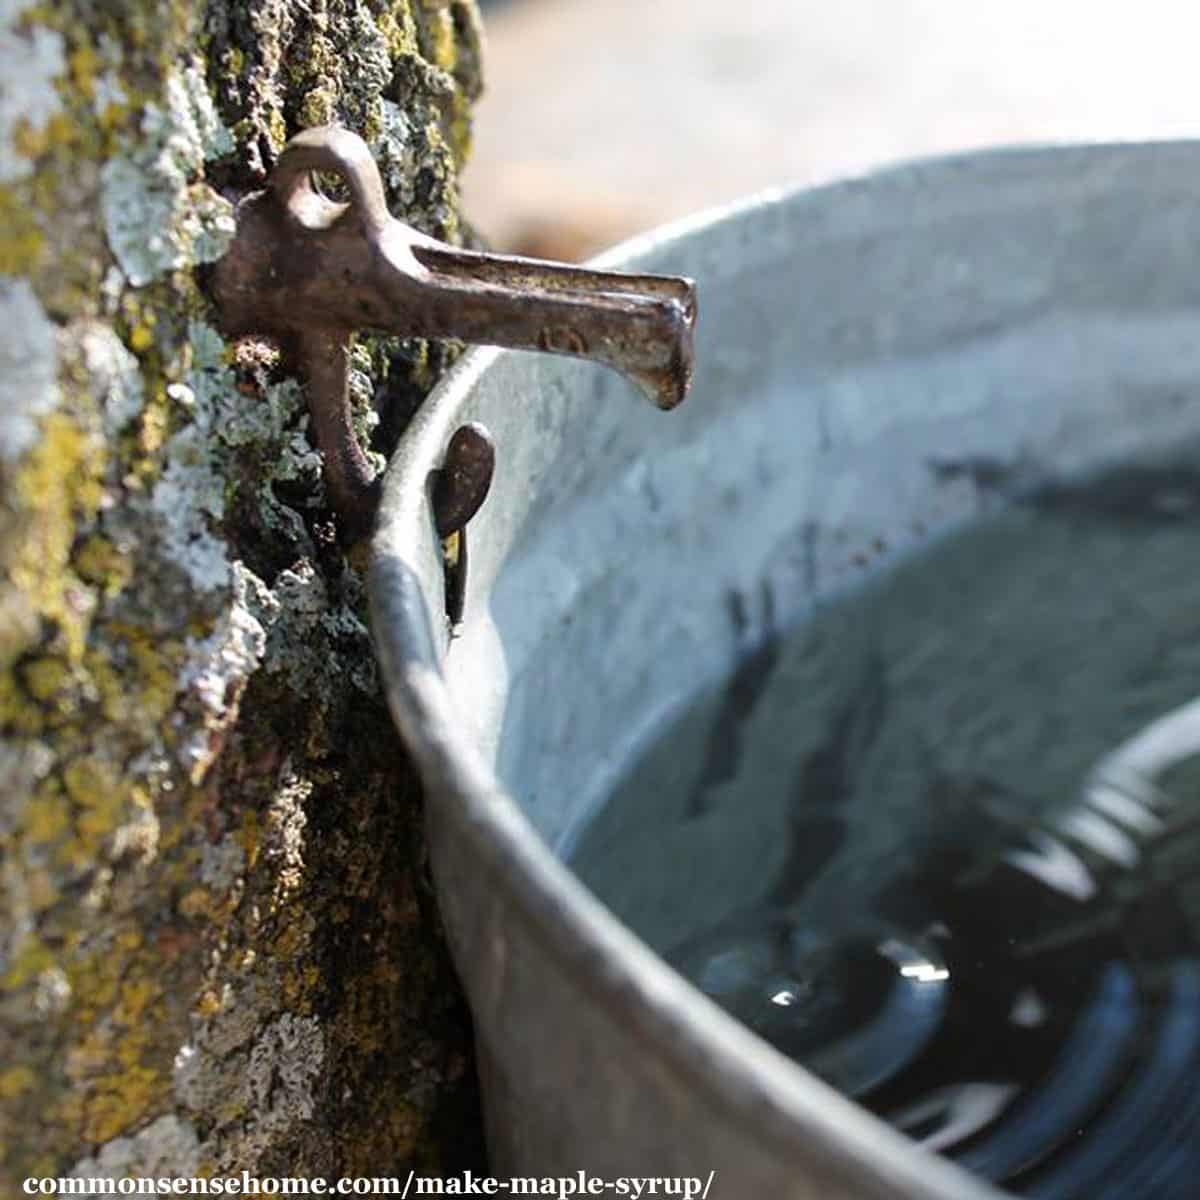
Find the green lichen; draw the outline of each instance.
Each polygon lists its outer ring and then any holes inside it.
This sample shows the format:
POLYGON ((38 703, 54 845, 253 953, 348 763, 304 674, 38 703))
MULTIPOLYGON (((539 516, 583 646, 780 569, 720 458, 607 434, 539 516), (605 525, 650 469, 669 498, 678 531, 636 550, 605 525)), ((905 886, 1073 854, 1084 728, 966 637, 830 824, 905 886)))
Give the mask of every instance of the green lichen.
POLYGON ((0 183, 10 183, 32 172, 31 161, 47 126, 58 117, 59 101, 54 85, 64 66, 63 39, 55 30, 20 20, 13 5, 0 11, 0 60, 5 78, 5 91, 0 97, 0 183))
POLYGON ((101 173, 103 182, 102 202, 108 243, 130 283, 139 287, 175 268, 214 261, 223 254, 235 232, 231 204, 198 178, 206 161, 229 153, 233 147, 232 137, 218 119, 207 91, 200 64, 194 60, 181 70, 173 69, 165 80, 164 103, 147 105, 136 134, 125 137, 119 153, 108 160, 101 173))

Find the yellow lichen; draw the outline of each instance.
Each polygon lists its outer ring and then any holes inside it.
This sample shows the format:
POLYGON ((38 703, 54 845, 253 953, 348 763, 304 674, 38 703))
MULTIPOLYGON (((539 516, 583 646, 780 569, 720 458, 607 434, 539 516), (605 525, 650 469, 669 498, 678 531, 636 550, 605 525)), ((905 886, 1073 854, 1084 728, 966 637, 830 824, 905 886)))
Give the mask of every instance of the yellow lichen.
POLYGON ((168 712, 179 689, 179 671, 186 657, 186 650, 180 643, 172 640, 158 641, 144 629, 119 622, 112 622, 108 629, 113 639, 124 646, 135 669, 136 691, 135 706, 144 718, 151 722, 157 722, 168 712))
POLYGON ((113 1019, 131 1028, 137 1026, 150 1006, 161 997, 161 987, 150 978, 139 978, 125 982, 121 987, 119 1000, 112 1013, 113 1019))
POLYGON ((43 868, 31 869, 26 878, 26 893, 29 905, 32 910, 39 913, 45 911, 60 900, 62 892, 48 870, 43 868))
POLYGON ((0 275, 27 275, 39 264, 44 247, 44 239, 34 214, 27 203, 22 202, 14 188, 0 186, 0 275))
POLYGON ((177 907, 180 914, 190 919, 196 919, 208 913, 211 906, 211 897, 206 888, 195 888, 188 891, 179 901, 177 907))
POLYGON ((239 831, 241 844, 247 869, 253 869, 257 864, 261 847, 261 834, 258 815, 254 810, 248 809, 243 812, 239 831))
POLYGON ((157 455, 165 443, 170 431, 170 417, 165 386, 159 391, 154 391, 148 398, 141 417, 139 433, 139 449, 148 458, 157 455))
POLYGON ((163 1103, 169 1092, 169 1070, 163 1064, 159 1041, 165 1022, 161 964, 136 927, 122 927, 103 947, 64 959, 75 1002, 72 1017, 83 1032, 67 1051, 62 1067, 74 1086, 64 1097, 55 1116, 80 1139, 100 1144, 135 1126, 163 1103))
POLYGON ((95 1085, 96 1094, 81 1111, 79 1134, 86 1143, 102 1144, 116 1137, 141 1121, 160 1104, 169 1092, 169 1086, 160 1073, 140 1065, 127 1065, 100 1078, 95 1085))
POLYGON ((397 59, 419 53, 419 43, 416 25, 410 9, 407 4, 399 3, 381 13, 377 19, 378 27, 392 58, 397 59))
POLYGON ((205 989, 198 998, 195 1007, 195 1011, 198 1016, 207 1018, 214 1016, 221 1011, 222 1007, 220 1000, 216 992, 211 989, 205 989))
POLYGON ((71 84, 79 96, 90 104, 95 97, 95 78, 99 68, 99 57, 91 43, 83 43, 75 48, 68 57, 68 67, 71 84))
POLYGON ((470 101, 462 92, 456 90, 451 99, 451 115, 449 132, 456 163, 460 168, 470 157, 473 141, 473 128, 470 101))
POLYGON ((66 798, 62 792, 62 786, 56 776, 51 775, 41 781, 32 795, 25 803, 18 826, 18 833, 35 844, 49 845, 59 841, 72 827, 68 820, 66 798))
POLYGON ((14 671, 0 672, 0 727, 10 734, 31 736, 44 732, 48 721, 48 715, 42 707, 31 699, 24 689, 14 671))
POLYGON ((129 720, 134 699, 127 688, 125 679, 113 665, 111 649, 105 646, 89 650, 85 656, 84 662, 89 678, 99 697, 100 709, 104 719, 114 725, 121 725, 129 720))
POLYGON ((309 940, 309 932, 297 921, 293 921, 284 927, 283 931, 274 940, 272 948, 276 957, 285 961, 295 958, 301 951, 307 947, 309 940))
POLYGON ((23 117, 16 122, 11 135, 12 148, 21 156, 30 160, 35 160, 45 154, 51 145, 69 140, 71 133, 71 121, 69 115, 64 113, 56 113, 51 116, 43 126, 35 127, 23 117))
POLYGON ((458 64, 458 47, 452 15, 447 7, 438 0, 425 0, 425 9, 430 12, 429 29, 433 59, 436 65, 449 72, 458 64))
POLYGON ((163 1072, 146 1065, 142 1058, 151 1047, 153 1038, 147 1013, 140 1028, 116 1027, 107 1023, 90 1027, 68 1055, 65 1069, 76 1085, 64 1100, 59 1116, 82 1140, 98 1144, 107 1141, 134 1126, 165 1098, 170 1086, 163 1072))
POLYGON ((61 773, 67 794, 76 807, 74 826, 79 843, 71 849, 73 856, 80 866, 94 858, 102 839, 112 832, 127 813, 130 802, 130 784, 120 776, 113 764, 97 757, 87 756, 70 761, 61 773))
POLYGON ((123 552, 107 537, 99 533, 93 533, 82 540, 73 555, 72 562, 77 573, 85 582, 99 589, 104 596, 110 598, 116 595, 127 585, 133 574, 134 564, 132 555, 123 552))
POLYGON ((50 780, 27 802, 21 815, 20 833, 31 842, 37 844, 47 844, 56 842, 68 832, 69 824, 65 803, 56 780, 50 780))
POLYGON ((93 517, 103 497, 104 445, 99 435, 84 430, 75 418, 60 410, 43 419, 41 438, 18 471, 13 490, 18 503, 32 515, 10 561, 10 579, 26 595, 43 618, 56 622, 69 662, 76 663, 82 656, 90 606, 86 587, 67 567, 77 521, 93 517))
POLYGON ((13 1099, 28 1091, 32 1090, 36 1082, 36 1074, 26 1065, 16 1065, 0 1072, 0 1098, 7 1099, 13 1099))
POLYGON ((337 95, 327 86, 323 84, 309 90, 302 103, 300 110, 300 121, 303 127, 319 126, 331 123, 335 120, 337 109, 337 95))
POLYGON ((28 934, 19 940, 7 971, 0 978, 0 985, 7 989, 21 987, 37 978, 42 972, 55 965, 55 957, 48 947, 35 935, 28 934))
POLYGON ((60 657, 47 655, 34 658, 23 664, 21 671, 25 685, 32 697, 41 704, 57 707, 65 690, 71 681, 71 667, 60 657))

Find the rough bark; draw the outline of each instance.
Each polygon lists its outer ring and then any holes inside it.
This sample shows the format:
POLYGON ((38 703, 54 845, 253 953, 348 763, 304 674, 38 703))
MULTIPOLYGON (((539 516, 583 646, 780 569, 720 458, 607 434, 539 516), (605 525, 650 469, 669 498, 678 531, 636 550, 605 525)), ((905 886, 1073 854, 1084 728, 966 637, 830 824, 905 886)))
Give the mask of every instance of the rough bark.
MULTIPOLYGON (((222 341, 197 268, 219 256, 231 233, 232 201, 258 184, 287 138, 299 128, 336 119, 363 134, 377 151, 394 213, 437 236, 459 238, 456 183, 480 79, 478 17, 472 0, 69 0, 52 5, 0 0, 0 846, 0 1193, 16 1195, 25 1175, 250 1172, 299 1175, 378 1174, 463 1165, 477 1150, 466 1019, 441 941, 422 859, 418 794, 383 706, 365 626, 361 564, 340 549, 306 428, 304 399, 270 347, 222 341)), ((362 436, 383 451, 445 361, 443 348, 373 339, 355 348, 362 436)))

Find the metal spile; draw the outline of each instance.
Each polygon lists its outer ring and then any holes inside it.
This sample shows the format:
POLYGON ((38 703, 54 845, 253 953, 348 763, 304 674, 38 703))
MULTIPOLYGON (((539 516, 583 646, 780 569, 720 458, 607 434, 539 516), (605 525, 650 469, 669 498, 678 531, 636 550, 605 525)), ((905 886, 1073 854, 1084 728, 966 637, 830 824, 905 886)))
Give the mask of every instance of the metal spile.
POLYGON ((685 278, 608 271, 458 249, 423 234, 389 215, 379 171, 364 141, 347 129, 329 126, 306 130, 287 144, 264 190, 249 195, 238 205, 236 238, 213 272, 213 290, 223 329, 230 336, 267 336, 278 341, 306 381, 312 425, 324 459, 328 493, 347 530, 354 536, 368 531, 378 502, 379 484, 352 430, 348 389, 348 352, 353 332, 364 329, 412 337, 445 338, 588 358, 628 375, 659 408, 670 409, 683 400, 691 381, 695 286, 685 278), (341 176, 350 199, 335 203, 317 188, 314 172, 341 176))

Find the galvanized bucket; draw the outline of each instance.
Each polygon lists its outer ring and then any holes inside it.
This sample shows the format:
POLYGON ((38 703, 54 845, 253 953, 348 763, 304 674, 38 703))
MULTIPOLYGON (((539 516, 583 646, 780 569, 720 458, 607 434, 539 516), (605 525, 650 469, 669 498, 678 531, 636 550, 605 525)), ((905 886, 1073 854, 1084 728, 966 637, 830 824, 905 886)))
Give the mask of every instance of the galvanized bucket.
POLYGON ((577 881, 561 855, 660 719, 706 682, 731 670, 749 638, 730 624, 730 596, 753 598, 770 582, 782 624, 801 620, 815 601, 980 510, 979 468, 1020 462, 1043 478, 1171 444, 1200 431, 1200 270, 1200 147, 1169 144, 1007 151, 920 163, 816 190, 771 194, 634 242, 605 257, 604 265, 689 274, 699 282, 700 310, 694 395, 669 416, 641 405, 618 376, 583 363, 512 352, 470 352, 409 428, 388 472, 371 576, 373 627, 393 713, 426 781, 430 846, 445 921, 475 1016, 491 1152, 496 1173, 713 1176, 712 1197, 978 1199, 998 1193, 910 1143, 755 1038, 675 974, 577 881), (498 454, 492 494, 472 522, 463 623, 451 637, 443 556, 430 507, 431 485, 455 429, 474 420, 491 429, 498 454))

